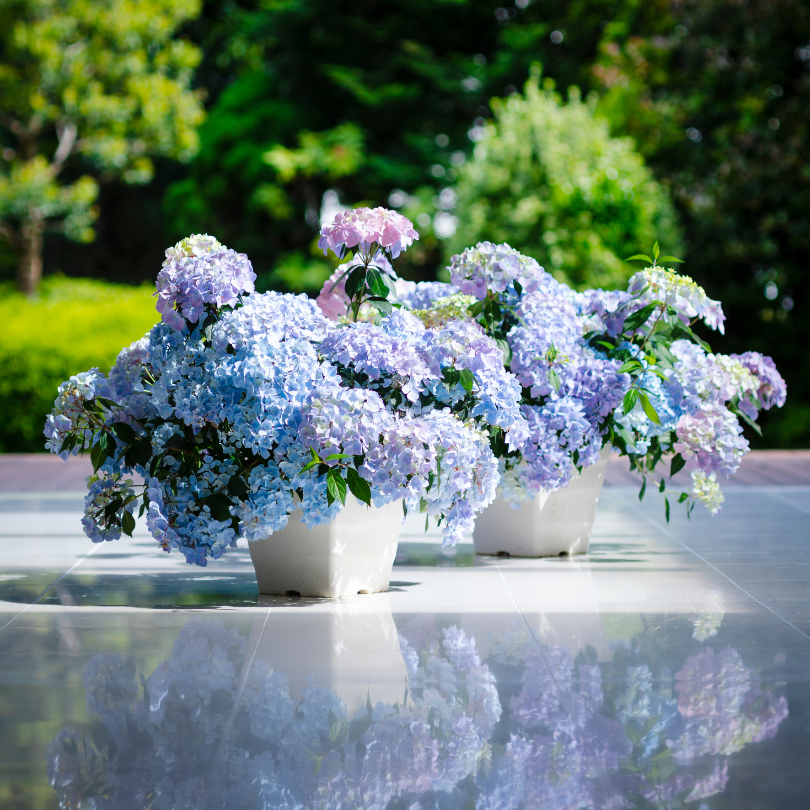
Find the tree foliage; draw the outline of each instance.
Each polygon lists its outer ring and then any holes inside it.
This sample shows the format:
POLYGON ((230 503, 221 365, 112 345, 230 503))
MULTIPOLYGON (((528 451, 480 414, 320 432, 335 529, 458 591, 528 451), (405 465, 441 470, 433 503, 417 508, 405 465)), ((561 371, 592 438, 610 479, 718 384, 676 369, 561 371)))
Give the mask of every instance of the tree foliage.
POLYGON ((70 238, 87 242, 93 238, 94 203, 98 193, 95 177, 121 176, 128 183, 147 183, 153 176, 152 154, 190 160, 197 147, 196 127, 204 116, 199 97, 188 88, 200 53, 192 43, 173 37, 181 23, 199 12, 199 0, 5 0, 0 6, 0 126, 8 172, 0 171, 0 233, 20 254, 18 285, 25 293, 34 293, 41 273, 42 236, 47 223, 59 228, 70 238))
POLYGON ((716 298, 721 299, 729 319, 726 339, 713 339, 712 346, 726 352, 756 350, 772 355, 789 384, 785 408, 763 415, 765 441, 787 447, 810 443, 810 323, 806 310, 810 285, 810 21, 810 6, 797 0, 684 0, 678 3, 658 0, 638 6, 625 22, 606 27, 599 60, 591 68, 602 93, 600 110, 611 119, 615 132, 632 135, 658 176, 669 179, 685 231, 685 268, 716 298))
POLYGON ((596 97, 582 103, 577 88, 570 89, 568 103, 564 103, 549 79, 541 89, 538 69, 525 86, 525 94, 493 101, 494 124, 481 128, 473 159, 462 168, 458 188, 458 231, 447 242, 448 254, 480 241, 504 242, 533 257, 562 280, 577 286, 610 287, 623 284, 635 270, 623 260, 637 248, 659 239, 673 250, 680 250, 674 211, 667 193, 652 176, 631 139, 610 137, 608 121, 595 115, 596 97))

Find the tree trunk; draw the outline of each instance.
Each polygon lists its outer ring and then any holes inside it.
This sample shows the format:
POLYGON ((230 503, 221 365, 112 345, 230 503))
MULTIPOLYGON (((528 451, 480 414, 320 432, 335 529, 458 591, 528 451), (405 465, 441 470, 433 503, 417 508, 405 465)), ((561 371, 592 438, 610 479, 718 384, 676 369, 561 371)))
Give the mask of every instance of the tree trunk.
POLYGON ((23 226, 20 231, 20 239, 21 253, 17 271, 17 286, 19 291, 31 297, 36 294, 42 275, 43 264, 42 260, 43 242, 43 222, 32 221, 23 226))

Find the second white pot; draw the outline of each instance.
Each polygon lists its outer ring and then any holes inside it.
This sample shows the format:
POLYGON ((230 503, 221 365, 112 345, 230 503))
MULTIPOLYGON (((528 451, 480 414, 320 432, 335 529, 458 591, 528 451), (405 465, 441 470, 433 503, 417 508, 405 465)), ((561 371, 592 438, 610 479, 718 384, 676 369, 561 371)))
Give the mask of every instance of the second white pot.
POLYGON ((477 518, 474 534, 475 552, 479 554, 494 554, 507 553, 511 556, 536 557, 583 553, 587 552, 607 463, 611 451, 609 447, 602 449, 599 461, 575 477, 567 487, 553 492, 541 490, 534 499, 515 509, 500 496, 477 518))
POLYGON ((378 508, 365 506, 351 496, 333 521, 310 529, 300 521, 302 510, 296 510, 290 516, 286 527, 268 537, 248 543, 260 593, 271 594, 297 593, 303 596, 338 597, 387 591, 398 543, 402 518, 402 507, 399 501, 378 508))

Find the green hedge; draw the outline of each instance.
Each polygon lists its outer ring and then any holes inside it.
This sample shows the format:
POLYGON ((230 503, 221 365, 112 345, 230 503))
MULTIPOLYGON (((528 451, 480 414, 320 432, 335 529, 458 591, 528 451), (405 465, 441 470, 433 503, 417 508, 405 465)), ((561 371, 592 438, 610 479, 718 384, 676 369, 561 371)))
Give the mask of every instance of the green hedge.
POLYGON ((95 367, 107 372, 121 349, 142 336, 157 320, 152 286, 133 287, 86 279, 72 279, 57 276, 44 279, 38 298, 29 300, 9 287, 0 287, 0 452, 44 452, 43 423, 53 404, 59 384, 73 374, 95 367))

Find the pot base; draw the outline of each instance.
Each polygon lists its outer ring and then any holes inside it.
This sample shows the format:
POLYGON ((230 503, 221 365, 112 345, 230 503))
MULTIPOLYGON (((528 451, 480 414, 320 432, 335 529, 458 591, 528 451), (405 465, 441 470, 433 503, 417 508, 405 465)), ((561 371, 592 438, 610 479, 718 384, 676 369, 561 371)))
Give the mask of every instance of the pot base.
POLYGON ((402 518, 402 507, 398 501, 379 508, 370 508, 350 497, 333 522, 309 529, 301 520, 302 510, 292 512, 286 527, 270 536, 248 543, 260 593, 281 595, 293 593, 303 596, 336 597, 387 591, 398 542, 402 518))
POLYGON ((480 554, 529 557, 572 555, 587 552, 610 449, 604 448, 596 464, 586 468, 563 489, 551 492, 541 490, 533 500, 515 509, 500 496, 477 518, 474 533, 475 553, 480 554))

